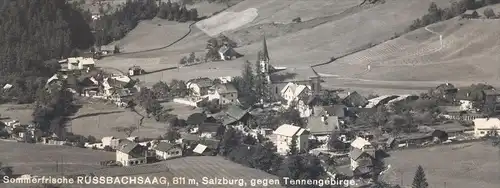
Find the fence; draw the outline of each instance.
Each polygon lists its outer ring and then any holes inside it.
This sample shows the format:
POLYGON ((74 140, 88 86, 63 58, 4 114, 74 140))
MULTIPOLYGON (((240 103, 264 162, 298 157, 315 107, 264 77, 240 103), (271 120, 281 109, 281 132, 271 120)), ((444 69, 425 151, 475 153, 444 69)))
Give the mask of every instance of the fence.
POLYGON ((482 142, 488 140, 486 139, 472 139, 474 140, 469 140, 455 141, 448 143, 435 144, 425 145, 408 145, 407 147, 397 148, 392 149, 392 151, 399 151, 413 149, 418 149, 431 147, 443 145, 452 145, 468 143, 482 142))

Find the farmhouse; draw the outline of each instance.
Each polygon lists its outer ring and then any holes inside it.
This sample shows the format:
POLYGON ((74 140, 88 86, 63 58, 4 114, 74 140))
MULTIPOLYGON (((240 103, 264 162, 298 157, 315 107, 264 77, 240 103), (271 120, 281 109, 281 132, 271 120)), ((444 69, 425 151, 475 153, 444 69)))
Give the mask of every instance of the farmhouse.
POLYGON ((291 144, 292 144, 292 139, 294 138, 296 139, 297 147, 298 150, 307 150, 308 148, 308 140, 310 133, 306 129, 300 128, 300 127, 287 124, 283 124, 274 131, 274 135, 276 135, 276 139, 275 143, 277 147, 277 152, 281 154, 285 154, 289 152, 291 144))
POLYGON ((224 126, 220 123, 211 123, 205 122, 200 125, 198 129, 198 132, 202 138, 215 138, 220 137, 224 134, 225 130, 225 126, 224 126))
POLYGON ((487 110, 492 112, 496 112, 496 113, 500 112, 500 92, 496 91, 498 90, 491 89, 493 90, 484 90, 484 105, 487 110))
POLYGON ((308 118, 307 124, 307 128, 311 135, 316 136, 322 136, 329 135, 335 130, 340 131, 340 124, 339 120, 337 116, 321 115, 323 116, 312 116, 308 118))
POLYGON ((431 95, 435 96, 439 98, 447 99, 448 100, 452 100, 458 91, 458 89, 453 85, 449 83, 447 83, 439 85, 431 91, 431 95))
POLYGON ((226 43, 218 50, 219 58, 224 61, 234 59, 232 58, 237 58, 242 56, 242 55, 236 52, 231 46, 226 43))
POLYGON ((497 134, 500 134, 500 119, 496 118, 478 118, 474 120, 473 119, 474 125, 474 136, 478 138, 486 136, 489 134, 496 134, 493 132, 497 132, 497 134))
POLYGON ((356 171, 359 173, 363 174, 367 173, 369 168, 372 164, 372 158, 374 158, 375 154, 375 150, 373 145, 368 141, 367 140, 360 137, 357 137, 351 144, 350 152, 349 153, 351 170, 356 171))
POLYGON ((346 97, 342 99, 343 103, 347 106, 350 107, 363 107, 369 103, 368 100, 357 92, 355 91, 351 92, 348 92, 346 97))
POLYGON ((462 18, 471 19, 478 18, 479 16, 478 12, 475 10, 468 10, 466 11, 462 14, 462 18))
POLYGON ((173 158, 182 156, 182 148, 180 145, 168 143, 169 142, 160 142, 154 147, 156 158, 159 160, 165 160, 173 158))
POLYGON ((311 90, 310 86, 296 84, 292 82, 289 82, 281 91, 280 93, 282 98, 284 98, 287 102, 288 106, 289 105, 293 102, 298 100, 298 99, 306 97, 310 95, 311 90))
POLYGON ((238 92, 234 86, 234 85, 230 83, 225 83, 227 84, 221 84, 217 85, 212 89, 210 90, 211 98, 214 99, 218 99, 220 105, 231 104, 237 103, 238 101, 238 92))
POLYGON ((431 126, 429 127, 435 130, 439 130, 444 132, 449 136, 451 137, 466 133, 471 132, 475 129, 472 127, 467 127, 463 126, 457 122, 453 122, 451 123, 447 123, 439 125, 431 126))
POLYGON ((110 137, 104 137, 101 139, 102 147, 104 147, 108 146, 113 149, 117 149, 117 148, 119 144, 119 139, 112 136, 108 136, 110 137))
POLYGON ((203 96, 208 94, 210 87, 214 86, 213 85, 213 81, 209 78, 203 77, 205 78, 198 78, 189 80, 186 85, 189 90, 190 88, 193 92, 193 95, 196 96, 203 96))
POLYGON ((126 139, 123 139, 119 141, 119 145, 116 151, 116 161, 118 162, 124 166, 129 166, 143 164, 147 163, 146 156, 147 158, 145 148, 136 143, 126 139))
POLYGON ((90 69, 95 67, 95 62, 93 58, 77 57, 69 57, 71 58, 67 58, 66 63, 67 61, 67 69, 70 70, 84 70, 89 71, 90 69))
POLYGON ((222 118, 223 125, 245 125, 248 120, 250 117, 249 111, 247 108, 246 110, 236 105, 232 105, 228 106, 227 110, 222 113, 223 117, 222 118))
POLYGON ((128 75, 131 76, 144 74, 145 72, 141 67, 137 66, 132 66, 132 67, 128 69, 128 75))

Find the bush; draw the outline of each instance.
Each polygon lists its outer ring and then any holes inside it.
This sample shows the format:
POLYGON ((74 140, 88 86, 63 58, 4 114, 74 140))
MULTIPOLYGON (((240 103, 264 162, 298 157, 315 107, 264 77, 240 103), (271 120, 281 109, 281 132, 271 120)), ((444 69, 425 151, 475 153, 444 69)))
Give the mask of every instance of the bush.
POLYGON ((495 18, 496 16, 494 12, 491 8, 486 8, 483 13, 486 17, 486 18, 490 19, 488 18, 495 18))
POLYGON ((292 22, 299 23, 301 22, 301 18, 299 17, 295 18, 292 20, 292 22))

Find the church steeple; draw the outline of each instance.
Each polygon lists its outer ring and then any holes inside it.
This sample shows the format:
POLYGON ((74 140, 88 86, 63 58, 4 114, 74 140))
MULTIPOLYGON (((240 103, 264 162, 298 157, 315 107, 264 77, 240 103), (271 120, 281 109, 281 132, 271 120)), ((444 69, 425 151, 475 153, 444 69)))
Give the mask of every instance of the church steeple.
POLYGON ((268 51, 267 46, 266 38, 264 35, 263 41, 263 45, 261 51, 261 61, 265 61, 269 62, 269 60, 270 60, 268 51))
POLYGON ((258 59, 260 67, 260 72, 263 73, 266 79, 266 83, 271 83, 270 75, 271 71, 271 67, 269 64, 269 60, 270 60, 268 52, 266 40, 264 36, 262 49, 258 52, 258 59))

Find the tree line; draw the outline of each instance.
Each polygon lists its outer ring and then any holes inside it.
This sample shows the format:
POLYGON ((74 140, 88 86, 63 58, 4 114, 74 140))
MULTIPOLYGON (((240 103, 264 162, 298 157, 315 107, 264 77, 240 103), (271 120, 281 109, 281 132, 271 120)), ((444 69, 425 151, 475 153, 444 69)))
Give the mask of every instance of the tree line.
POLYGON ((73 49, 84 49, 90 47, 94 41, 89 27, 86 23, 81 13, 68 4, 63 0, 42 0, 36 1, 24 0, 6 2, 4 9, 0 14, 0 61, 0 84, 2 88, 6 84, 14 85, 10 90, 1 90, 1 97, 4 102, 16 100, 20 103, 29 103, 34 102, 36 92, 43 87, 47 78, 53 75, 59 68, 57 62, 49 60, 68 56, 73 49))
POLYGON ((167 19, 170 21, 186 22, 187 21, 197 21, 198 18, 198 14, 197 9, 193 8, 193 9, 188 10, 185 5, 180 5, 176 2, 173 3, 169 0, 166 3, 162 2, 159 8, 158 14, 157 15, 158 17, 163 19, 167 19))
POLYGON ((173 3, 169 0, 165 3, 158 4, 155 0, 145 0, 143 1, 127 1, 122 7, 111 14, 102 15, 100 19, 96 21, 95 30, 99 31, 96 35, 98 46, 105 45, 122 38, 130 31, 136 27, 141 20, 149 20, 158 17, 163 19, 167 19, 171 21, 185 22, 188 21, 196 21, 198 18, 198 13, 196 9, 192 9, 188 10, 184 5, 182 6, 175 2, 173 3))
POLYGON ((483 0, 479 1, 475 0, 459 0, 461 1, 451 3, 451 7, 442 9, 437 7, 436 3, 432 2, 428 9, 428 13, 418 19, 414 20, 412 24, 407 28, 407 32, 415 30, 426 26, 435 23, 442 21, 447 20, 460 15, 467 10, 474 10, 485 6, 490 5, 496 4, 500 2, 499 0, 483 0))

